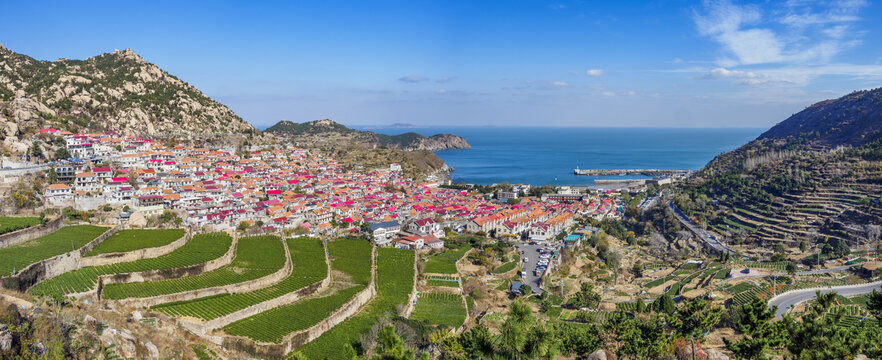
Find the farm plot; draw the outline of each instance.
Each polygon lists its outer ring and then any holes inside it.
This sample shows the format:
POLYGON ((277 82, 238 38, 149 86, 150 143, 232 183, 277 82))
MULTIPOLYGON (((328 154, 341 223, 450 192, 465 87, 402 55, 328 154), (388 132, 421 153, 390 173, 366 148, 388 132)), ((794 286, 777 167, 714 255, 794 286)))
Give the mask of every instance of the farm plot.
POLYGON ((256 279, 272 274, 282 269, 285 263, 285 257, 283 245, 278 236, 261 236, 245 237, 239 239, 235 257, 230 264, 215 270, 197 275, 159 281, 110 284, 104 287, 101 297, 112 300, 139 297, 148 297, 233 284, 256 279))
POLYGON ((321 240, 313 238, 296 238, 287 240, 292 262, 292 273, 280 282, 271 286, 250 292, 233 294, 225 294, 179 302, 172 302, 153 306, 152 309, 173 316, 189 316, 205 320, 209 320, 217 318, 265 301, 270 300, 295 291, 319 281, 327 276, 327 269, 321 240))
POLYGON ((431 258, 425 263, 424 271, 426 273, 457 274, 456 262, 462 258, 465 254, 465 253, 471 249, 471 245, 465 245, 457 249, 450 249, 442 253, 431 258))
POLYGON ((233 239, 226 233, 196 234, 184 245, 171 253, 159 257, 123 263, 84 268, 63 274, 39 283, 28 290, 31 294, 39 296, 50 295, 63 295, 88 291, 96 288, 98 276, 102 275, 179 268, 203 263, 221 257, 230 247, 233 239))
POLYGON ((457 276, 449 276, 433 275, 427 277, 427 286, 434 286, 453 287, 455 288, 460 287, 461 279, 457 276))
POLYGON ((343 281, 334 281, 338 284, 349 284, 350 286, 337 291, 329 296, 315 297, 272 309, 227 325, 224 329, 229 334, 248 337, 258 341, 278 343, 288 334, 311 327, 330 315, 370 283, 371 253, 371 246, 368 242, 359 240, 343 240, 329 243, 330 255, 334 258, 332 262, 332 269, 345 272, 351 279, 360 281, 354 284, 343 281))
POLYGON ((106 227, 86 225, 64 227, 53 233, 16 245, 0 249, 0 276, 10 275, 14 271, 19 271, 31 264, 43 260, 78 249, 108 230, 106 227))
POLYGON ((520 262, 520 257, 517 255, 515 255, 513 261, 504 264, 492 270, 491 273, 496 274, 500 274, 505 273, 514 269, 515 269, 520 262))
POLYGON ((462 297, 457 294, 428 292, 420 294, 413 312, 410 318, 414 320, 421 320, 432 324, 445 326, 453 328, 457 328, 462 325, 465 321, 467 313, 462 301, 462 297))
POLYGON ((185 231, 182 229, 138 229, 134 230, 121 230, 106 239, 85 254, 86 257, 107 253, 117 253, 128 252, 141 249, 157 247, 166 245, 184 236, 185 231))
POLYGON ((0 235, 23 229, 42 223, 38 217, 0 217, 0 235))
POLYGON ((412 251, 392 248, 380 248, 378 252, 378 260, 376 284, 377 288, 377 296, 357 314, 331 329, 318 338, 307 344, 300 349, 304 355, 311 359, 334 359, 343 358, 344 352, 343 344, 351 344, 357 341, 376 324, 381 317, 397 312, 398 306, 407 302, 413 287, 414 272, 413 267, 414 255, 412 251))

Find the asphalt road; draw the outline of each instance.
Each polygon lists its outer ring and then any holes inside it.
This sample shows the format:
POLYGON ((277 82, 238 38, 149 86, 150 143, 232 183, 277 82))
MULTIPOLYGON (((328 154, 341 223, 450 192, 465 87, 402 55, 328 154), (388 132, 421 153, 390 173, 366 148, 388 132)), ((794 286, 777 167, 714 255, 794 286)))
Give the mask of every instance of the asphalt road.
POLYGON ((524 277, 526 284, 530 286, 534 293, 540 293, 544 291, 539 288, 539 284, 541 277, 534 275, 533 271, 538 264, 540 253, 536 251, 543 246, 537 245, 530 245, 526 242, 522 242, 518 244, 519 248, 519 253, 522 259, 526 258, 528 261, 523 263, 522 269, 526 274, 524 277))
POLYGON ((688 217, 678 209, 672 200, 668 200, 668 205, 674 213, 680 222, 687 226, 687 227, 701 239, 706 242, 709 246, 719 252, 735 253, 734 251, 727 247, 712 236, 701 229, 692 224, 688 217))
MULTIPOLYGON (((791 308, 801 303, 815 298, 816 294, 816 289, 805 289, 786 292, 771 299, 768 306, 777 306, 776 317, 780 318, 791 310, 791 308)), ((878 290, 882 290, 882 281, 859 285, 847 285, 821 289, 820 291, 822 294, 834 291, 843 296, 851 296, 864 294, 872 292, 874 289, 878 290)))

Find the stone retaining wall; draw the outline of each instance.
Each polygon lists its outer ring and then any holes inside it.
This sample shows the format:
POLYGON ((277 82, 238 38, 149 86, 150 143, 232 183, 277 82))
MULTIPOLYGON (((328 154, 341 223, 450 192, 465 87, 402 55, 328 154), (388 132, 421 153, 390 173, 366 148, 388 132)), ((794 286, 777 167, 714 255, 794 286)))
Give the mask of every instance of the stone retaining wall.
POLYGON ((287 242, 282 241, 286 257, 286 261, 283 267, 277 271, 261 278, 237 283, 224 285, 181 292, 141 298, 130 298, 115 300, 107 300, 122 305, 136 307, 150 307, 162 303, 192 300, 198 298, 226 294, 242 293, 253 291, 273 285, 281 281, 290 275, 292 270, 292 264, 287 242))
POLYGON ((376 296, 375 278, 376 274, 376 250, 375 246, 372 250, 372 259, 371 280, 368 286, 357 294, 333 314, 308 329, 289 334, 281 343, 277 344, 258 342, 248 338, 238 336, 206 337, 227 349, 232 349, 245 352, 263 358, 282 358, 287 354, 322 335, 329 330, 357 313, 376 296))
POLYGON ((96 294, 99 298, 104 285, 108 284, 133 282, 156 281, 166 280, 180 278, 186 276, 194 276, 206 272, 212 271, 224 266, 230 264, 235 255, 238 242, 238 236, 234 234, 232 242, 227 252, 222 256, 216 259, 203 263, 179 268, 163 269, 138 272, 101 275, 98 279, 98 285, 96 289, 91 291, 85 292, 80 295, 96 294))
POLYGON ((48 221, 44 224, 37 225, 0 235, 0 248, 3 248, 16 245, 28 241, 53 233, 61 228, 64 222, 64 217, 61 216, 53 220, 48 221))
POLYGON ((209 321, 196 321, 184 319, 177 319, 178 324, 193 333, 202 336, 215 329, 218 329, 237 321, 277 307, 293 303, 301 299, 319 292, 325 290, 331 282, 331 271, 326 242, 323 241, 324 252, 327 269, 327 276, 322 280, 290 293, 250 306, 246 308, 209 321))
POLYGON ((91 241, 81 248, 40 261, 30 265, 23 269, 17 274, 2 278, 2 285, 6 288, 19 291, 24 292, 30 287, 37 283, 65 273, 81 268, 82 253, 87 252, 120 229, 119 225, 109 229, 91 241))
POLYGON ((153 258, 165 255, 176 250, 188 242, 192 236, 192 231, 188 228, 182 237, 164 246, 140 249, 129 252, 97 254, 93 256, 85 257, 86 251, 80 252, 84 256, 82 259, 82 267, 107 265, 111 264, 136 261, 149 258, 153 258))

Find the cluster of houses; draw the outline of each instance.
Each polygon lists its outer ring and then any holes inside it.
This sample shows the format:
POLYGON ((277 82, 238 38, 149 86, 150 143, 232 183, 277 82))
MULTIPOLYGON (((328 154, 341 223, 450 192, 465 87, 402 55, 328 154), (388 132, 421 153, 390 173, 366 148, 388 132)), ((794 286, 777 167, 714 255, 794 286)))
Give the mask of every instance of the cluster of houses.
POLYGON ((357 232, 368 232, 378 245, 417 249, 444 247, 445 231, 481 233, 502 237, 547 240, 573 226, 576 217, 618 216, 620 212, 613 197, 579 195, 578 199, 570 197, 520 197, 517 202, 492 201, 477 193, 441 187, 439 182, 417 182, 402 176, 399 166, 367 171, 344 167, 332 158, 301 148, 252 147, 248 152, 237 154, 234 148, 202 148, 178 145, 168 146, 147 139, 110 133, 76 134, 49 129, 41 129, 45 133, 63 138, 73 158, 55 163, 54 168, 58 182, 47 186, 43 195, 47 205, 83 208, 95 204, 116 204, 151 217, 169 210, 181 217, 187 226, 221 230, 243 225, 260 227, 270 231, 294 231, 318 236, 357 232))

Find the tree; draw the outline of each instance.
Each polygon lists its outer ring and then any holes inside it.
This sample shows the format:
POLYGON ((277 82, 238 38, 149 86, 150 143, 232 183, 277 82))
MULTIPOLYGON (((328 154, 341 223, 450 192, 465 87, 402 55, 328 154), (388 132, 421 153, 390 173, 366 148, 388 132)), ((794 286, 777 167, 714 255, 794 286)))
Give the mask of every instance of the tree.
POLYGON ((594 325, 579 325, 562 322, 552 323, 553 330, 558 341, 560 350, 563 354, 573 355, 578 358, 583 358, 600 348, 603 342, 598 334, 598 328, 594 325))
POLYGON ((636 310, 637 313, 642 313, 646 311, 646 307, 645 302, 641 299, 637 299, 637 303, 636 310))
POLYGON ((238 224, 237 229, 239 232, 243 232, 247 230, 249 227, 249 225, 247 221, 242 221, 238 224))
POLYGON ((702 339, 707 331, 718 323, 722 315, 723 310, 721 307, 712 305, 702 298, 684 302, 683 306, 677 309, 674 315, 671 319, 670 324, 677 335, 686 338, 702 339))
POLYGON ((71 157, 71 155, 68 150, 64 147, 59 147, 55 152, 55 159, 58 160, 67 159, 71 157))
POLYGON ((488 357, 494 353, 492 336, 490 333, 488 328, 483 325, 479 325, 462 333, 459 338, 459 342, 462 346, 465 353, 469 354, 474 357, 480 357, 478 356, 488 357))
POLYGON ((872 293, 869 295, 869 299, 867 307, 869 311, 880 323, 882 326, 882 292, 879 292, 874 289, 872 293))
POLYGON ((601 295, 593 290, 593 285, 589 283, 581 283, 580 287, 580 291, 573 295, 567 302, 567 306, 577 308, 592 308, 597 306, 602 298, 601 295))
POLYGON ((788 262, 785 267, 786 272, 790 274, 794 274, 797 270, 797 266, 793 263, 792 262, 788 262))
POLYGON ((770 322, 774 318, 777 307, 769 308, 767 300, 754 296, 754 299, 740 308, 739 316, 736 322, 736 328, 745 335, 742 339, 732 343, 729 339, 723 339, 729 349, 734 353, 737 358, 750 360, 766 358, 765 353, 769 347, 776 347, 785 345, 788 336, 783 322, 770 322))
POLYGON ((525 345, 527 344, 527 337, 528 329, 535 323, 531 308, 526 304, 519 300, 515 300, 510 306, 509 314, 502 328, 499 341, 500 349, 510 357, 520 359, 524 352, 525 345))
POLYGON ((654 306, 655 311, 666 314, 673 314, 676 309, 676 305, 672 298, 669 294, 666 293, 662 295, 655 301, 654 306))
POLYGON ((403 340, 395 332, 394 326, 390 324, 385 326, 379 331, 377 341, 380 348, 372 358, 375 360, 414 360, 416 356, 415 351, 409 347, 405 345, 403 340))
POLYGON ((639 278, 643 276, 644 267, 641 263, 636 263, 632 266, 631 271, 635 278, 639 278))
POLYGON ((657 316, 652 317, 647 321, 631 318, 621 313, 616 313, 610 317, 604 325, 604 332, 615 337, 615 341, 619 345, 616 351, 616 355, 620 358, 650 359, 663 358, 668 348, 668 340, 663 319, 657 316))
POLYGON ((519 289, 520 294, 525 296, 530 294, 532 293, 532 289, 529 285, 525 284, 522 284, 519 289))
POLYGON ((36 158, 37 157, 43 157, 43 152, 41 147, 37 141, 34 141, 30 150, 31 156, 36 158))
POLYGON ((47 175, 50 184, 53 184, 57 182, 57 173, 54 167, 55 166, 51 167, 50 168, 47 175))

